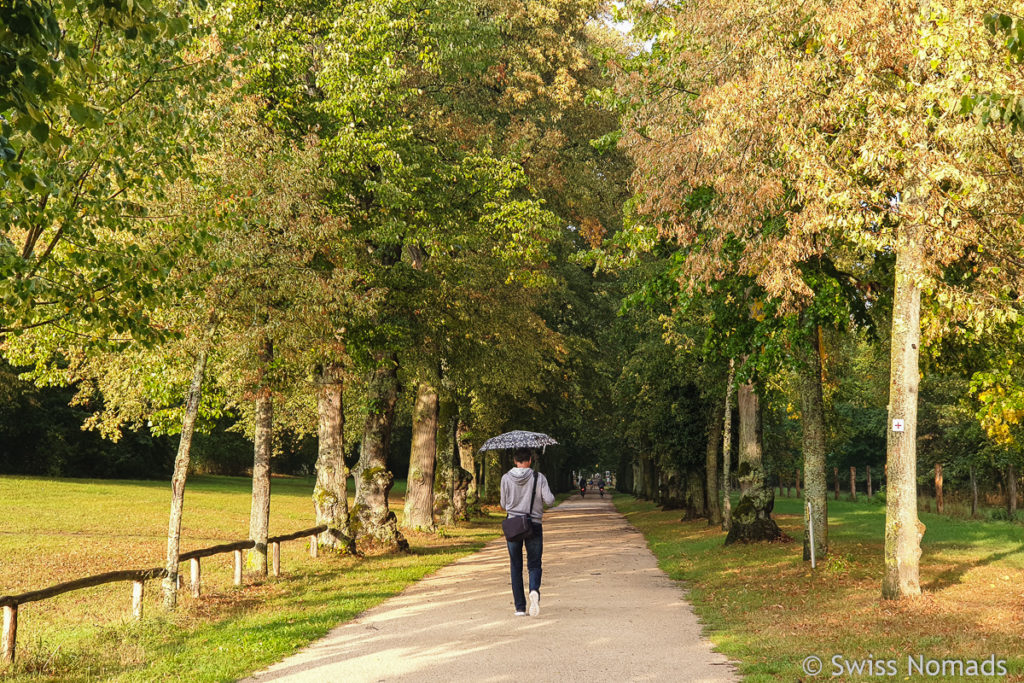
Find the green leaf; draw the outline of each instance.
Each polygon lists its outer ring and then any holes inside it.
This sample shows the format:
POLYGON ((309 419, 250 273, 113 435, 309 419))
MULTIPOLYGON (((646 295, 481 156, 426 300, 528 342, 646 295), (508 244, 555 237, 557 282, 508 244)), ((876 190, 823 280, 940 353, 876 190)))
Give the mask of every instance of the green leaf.
POLYGON ((44 143, 48 140, 50 131, 49 125, 45 122, 39 122, 32 128, 31 133, 40 143, 44 143))

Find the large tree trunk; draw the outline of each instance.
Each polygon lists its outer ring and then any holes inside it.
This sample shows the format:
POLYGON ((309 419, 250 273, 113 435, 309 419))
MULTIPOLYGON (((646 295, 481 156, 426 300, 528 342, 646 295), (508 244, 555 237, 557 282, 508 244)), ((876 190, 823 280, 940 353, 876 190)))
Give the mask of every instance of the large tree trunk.
POLYGON ((752 379, 748 381, 738 389, 738 401, 740 417, 739 462, 737 473, 740 484, 741 498, 732 515, 731 526, 725 543, 777 540, 785 537, 770 515, 774 504, 774 490, 767 485, 762 460, 762 431, 759 399, 752 379))
POLYGON ((406 551, 409 547, 408 542, 398 529, 396 516, 389 508, 388 495, 393 483, 393 476, 386 466, 398 394, 397 359, 392 355, 377 357, 378 367, 373 371, 368 388, 369 408, 365 424, 359 460, 354 473, 356 484, 356 496, 351 516, 353 530, 358 540, 364 539, 387 551, 406 551))
POLYGON ((923 269, 923 249, 918 231, 909 230, 904 243, 897 248, 891 341, 890 391, 887 437, 887 473, 884 560, 885 565, 882 587, 883 599, 896 599, 920 594, 919 571, 920 543, 925 527, 919 520, 917 508, 916 443, 919 375, 920 313, 921 288, 918 281, 923 269), (903 431, 893 430, 893 420, 902 420, 903 431))
POLYGON ((663 510, 670 510, 681 509, 685 507, 685 476, 681 469, 673 464, 661 470, 662 475, 658 493, 658 502, 663 510))
POLYGON ((704 487, 704 483, 698 469, 691 468, 685 471, 684 480, 683 507, 685 511, 683 520, 687 520, 698 519, 704 516, 706 508, 706 501, 704 487))
POLYGON ((344 459, 344 425, 343 384, 341 370, 337 365, 327 365, 319 369, 316 377, 318 416, 318 457, 315 465, 316 475, 313 497, 317 525, 327 525, 328 529, 319 536, 317 544, 349 553, 355 552, 355 542, 351 531, 348 511, 347 490, 348 471, 344 459))
POLYGON ((708 526, 720 525, 722 521, 721 507, 718 495, 718 447, 722 439, 723 417, 724 406, 719 402, 712 411, 711 420, 708 430, 708 438, 705 465, 706 485, 707 497, 706 495, 708 526))
POLYGON ((190 452, 195 423, 198 413, 208 354, 208 349, 205 344, 200 350, 193 365, 193 375, 188 391, 179 442, 172 479, 172 496, 169 520, 166 565, 167 574, 162 583, 164 608, 169 611, 176 607, 178 573, 180 550, 180 534, 186 481, 190 460, 190 452))
POLYGON ((435 389, 427 383, 421 383, 418 387, 412 415, 412 441, 403 524, 406 528, 428 531, 436 530, 433 514, 434 498, 434 481, 437 446, 438 406, 438 395, 435 389))
POLYGON ((267 542, 269 531, 270 495, 270 463, 273 446, 273 403, 272 392, 265 379, 273 359, 273 343, 265 337, 261 340, 258 352, 261 377, 256 393, 256 409, 254 443, 254 461, 252 475, 252 494, 249 538, 256 544, 247 554, 247 568, 264 576, 268 575, 267 542))
POLYGON ((806 354, 800 370, 802 405, 802 443, 804 466, 805 503, 810 505, 810 515, 805 514, 804 529, 803 559, 808 562, 811 558, 809 525, 813 522, 814 549, 816 561, 826 557, 828 545, 828 508, 827 504, 826 451, 821 357, 817 335, 810 334, 811 347, 810 352, 806 354))
POLYGON ((731 525, 731 484, 730 480, 732 435, 732 396, 734 377, 734 363, 731 358, 725 397, 723 424, 723 459, 722 492, 723 507, 722 518, 722 530, 729 532, 731 525))

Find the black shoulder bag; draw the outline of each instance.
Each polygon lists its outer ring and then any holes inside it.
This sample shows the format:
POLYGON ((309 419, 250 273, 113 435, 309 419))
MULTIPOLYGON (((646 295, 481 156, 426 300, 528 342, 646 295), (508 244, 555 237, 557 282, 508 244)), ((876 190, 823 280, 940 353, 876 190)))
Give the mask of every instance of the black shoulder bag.
POLYGON ((534 471, 531 496, 527 514, 524 516, 508 516, 502 523, 503 533, 508 541, 515 541, 524 540, 532 537, 533 533, 531 518, 532 509, 535 496, 537 481, 537 473, 534 471))

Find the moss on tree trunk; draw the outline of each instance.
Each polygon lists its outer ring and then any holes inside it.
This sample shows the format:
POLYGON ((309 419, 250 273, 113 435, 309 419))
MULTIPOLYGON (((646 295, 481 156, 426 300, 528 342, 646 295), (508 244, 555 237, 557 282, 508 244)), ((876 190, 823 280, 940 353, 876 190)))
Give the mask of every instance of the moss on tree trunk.
POLYGON ((807 561, 811 560, 809 526, 812 521, 816 561, 826 557, 828 544, 828 527, 827 486, 825 457, 826 453, 823 392, 822 387, 822 368, 818 335, 812 332, 809 336, 809 350, 804 355, 800 370, 802 409, 802 442, 804 466, 805 500, 810 507, 810 514, 804 514, 803 559, 807 561))
POLYGON ((891 341, 890 393, 887 431, 886 512, 882 593, 887 600, 920 595, 919 565, 924 527, 918 517, 917 507, 916 440, 919 373, 920 313, 921 288, 918 282, 923 266, 923 250, 917 230, 904 226, 903 242, 897 249, 891 341), (902 431, 893 430, 894 420, 902 421, 902 431))
POLYGON ((738 401, 740 417, 739 460, 737 475, 740 484, 741 496, 737 505, 732 511, 732 517, 726 543, 781 540, 786 538, 770 515, 774 505, 774 491, 766 482, 762 461, 761 437, 762 433, 759 399, 752 379, 738 389, 738 401))
POLYGON ((270 497, 270 463, 273 446, 273 401, 271 389, 266 381, 266 375, 273 360, 273 343, 265 337, 260 343, 258 351, 261 375, 259 385, 256 391, 255 410, 254 461, 252 475, 252 495, 250 519, 250 540, 255 541, 255 546, 247 552, 247 568, 264 576, 268 575, 267 542, 269 531, 270 497))
POLYGON ((316 376, 318 417, 318 456, 315 466, 316 476, 313 497, 317 525, 327 525, 328 529, 319 535, 317 544, 352 554, 355 550, 355 541, 351 530, 348 510, 347 489, 348 470, 344 461, 344 424, 343 385, 341 368, 331 363, 319 369, 316 376))
POLYGON ((412 529, 432 531, 436 528, 433 516, 438 414, 438 393, 429 383, 422 383, 418 386, 412 416, 412 441, 403 526, 412 529))
POLYGON ((356 483, 356 494, 354 506, 350 514, 352 529, 358 540, 368 542, 387 551, 406 551, 409 547, 407 540, 398 529, 396 516, 389 508, 388 497, 393 481, 393 475, 387 468, 387 460, 398 394, 397 359, 392 355, 377 357, 378 366, 372 373, 367 392, 370 403, 365 424, 360 457, 354 472, 356 483))

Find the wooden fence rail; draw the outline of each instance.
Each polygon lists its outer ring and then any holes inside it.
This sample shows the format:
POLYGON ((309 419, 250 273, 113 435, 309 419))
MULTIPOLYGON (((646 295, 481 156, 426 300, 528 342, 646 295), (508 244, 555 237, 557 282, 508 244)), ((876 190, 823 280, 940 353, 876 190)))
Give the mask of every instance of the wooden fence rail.
MULTIPOLYGON (((10 663, 14 661, 17 632, 18 607, 22 604, 51 598, 64 593, 114 582, 131 581, 133 585, 132 596, 132 611, 134 618, 141 620, 145 581, 168 576, 164 567, 146 569, 114 571, 82 578, 37 590, 15 595, 0 596, 0 607, 3 611, 2 637, 0 641, 0 663, 10 663)), ((254 547, 256 543, 250 539, 182 553, 179 557, 179 562, 190 561, 191 594, 195 597, 201 597, 201 558, 229 552, 234 553, 234 585, 242 585, 242 551, 254 547)), ((272 553, 272 572, 274 576, 280 576, 280 543, 307 537, 310 541, 310 555, 317 558, 317 536, 328 529, 325 524, 309 529, 268 538, 268 544, 272 553)), ((180 572, 177 583, 180 588, 180 572)))

